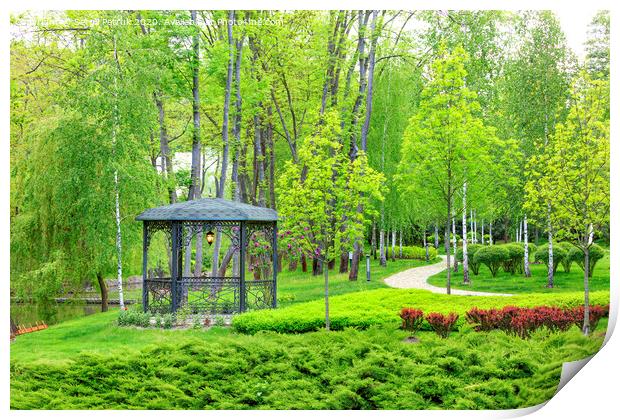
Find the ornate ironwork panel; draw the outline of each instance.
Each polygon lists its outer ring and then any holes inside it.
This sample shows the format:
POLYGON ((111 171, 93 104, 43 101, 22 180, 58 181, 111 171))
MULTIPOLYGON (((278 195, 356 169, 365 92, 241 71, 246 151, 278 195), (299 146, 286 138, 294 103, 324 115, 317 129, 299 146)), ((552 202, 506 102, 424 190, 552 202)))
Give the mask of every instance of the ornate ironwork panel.
POLYGON ((274 285, 273 280, 269 279, 265 280, 246 280, 246 309, 250 310, 259 309, 265 309, 273 307, 274 289, 274 285))
POLYGON ((178 307, 188 307, 192 313, 220 313, 224 314, 237 313, 240 311, 240 304, 239 300, 240 290, 240 277, 208 277, 182 277, 177 284, 178 290, 179 302, 178 307))
POLYGON ((157 279, 146 279, 147 297, 147 303, 149 311, 155 313, 167 313, 171 312, 172 306, 172 301, 171 278, 159 278, 157 279))

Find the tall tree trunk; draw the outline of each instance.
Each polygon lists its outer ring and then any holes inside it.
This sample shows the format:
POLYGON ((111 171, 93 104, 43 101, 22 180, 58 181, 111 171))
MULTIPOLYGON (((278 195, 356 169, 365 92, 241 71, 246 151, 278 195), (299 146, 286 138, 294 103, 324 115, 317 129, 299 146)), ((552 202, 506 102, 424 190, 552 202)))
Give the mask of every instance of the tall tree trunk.
POLYGON ((307 257, 304 255, 301 256, 302 272, 305 273, 308 271, 307 264, 307 257))
POLYGON ((403 233, 401 228, 399 231, 399 259, 402 259, 403 255, 403 233))
POLYGON ((165 110, 160 92, 155 92, 154 95, 156 106, 158 110, 158 119, 160 130, 160 149, 162 160, 162 174, 164 174, 164 181, 167 187, 170 205, 176 203, 177 199, 176 189, 174 181, 173 163, 169 145, 169 140, 167 130, 165 123, 165 110))
POLYGON ((527 215, 524 215, 523 223, 524 233, 524 274, 526 278, 532 277, 531 276, 531 274, 529 262, 529 255, 528 238, 528 234, 527 215))
POLYGON ((463 239, 462 243, 463 253, 463 284, 471 284, 469 273, 467 247, 467 240, 465 239, 467 236, 467 198, 467 184, 468 183, 464 182, 463 187, 463 206, 462 221, 463 239))
POLYGON ((367 150, 367 139, 372 110, 373 88, 375 61, 375 54, 378 37, 376 33, 375 33, 378 10, 372 10, 371 31, 371 45, 368 60, 368 79, 366 97, 366 105, 365 118, 361 133, 361 149, 365 151, 367 150))
POLYGON ((489 245, 493 245, 493 239, 492 228, 493 224, 491 219, 489 226, 489 245))
MULTIPOLYGON (((217 194, 217 198, 224 198, 225 187, 227 178, 228 159, 229 151, 229 127, 230 103, 232 87, 234 54, 234 42, 232 28, 235 16, 234 10, 229 10, 227 25, 228 43, 228 59, 227 74, 224 101, 222 131, 222 160, 219 184, 217 194)), ((218 226, 213 251, 212 276, 217 277, 219 266, 219 253, 221 248, 222 234, 222 229, 218 226)), ((198 257, 196 262, 198 266, 198 257)))
MULTIPOLYGON (((117 272, 117 279, 119 294, 120 309, 124 309, 123 289, 122 278, 122 246, 121 227, 120 204, 120 188, 118 176, 118 171, 115 167, 114 174, 115 211, 116 235, 117 272)), ((114 103, 112 131, 113 156, 116 157, 117 129, 119 124, 118 107, 118 96, 117 73, 114 73, 114 103)), ((116 38, 116 37, 113 38, 114 50, 114 58, 116 62, 118 71, 120 69, 120 65, 118 60, 116 38)))
POLYGON ((590 248, 588 245, 584 250, 584 317, 582 330, 584 335, 589 335, 590 331, 590 325, 589 290, 589 266, 590 260, 589 256, 590 252, 590 248))
POLYGON ((473 243, 477 244, 478 240, 477 233, 477 218, 476 211, 474 211, 473 216, 473 243))
POLYGON ((325 300, 325 322, 326 330, 328 331, 330 330, 329 307, 329 290, 328 265, 326 264, 322 264, 324 265, 323 269, 324 277, 324 284, 325 290, 324 294, 325 300))
POLYGON ((484 220, 482 220, 481 223, 481 244, 483 245, 485 244, 484 233, 484 220))
POLYGON ((547 216, 548 238, 548 281, 547 288, 554 288, 554 273, 553 240, 553 236, 551 220, 551 207, 550 203, 547 203, 547 216))
POLYGON ((386 260, 385 231, 382 229, 380 229, 379 240, 379 253, 380 265, 384 267, 386 266, 386 260))
POLYGON ((449 241, 450 241, 450 225, 451 211, 451 207, 452 206, 448 205, 448 211, 444 231, 444 244, 446 255, 447 278, 446 281, 446 291, 448 295, 451 294, 451 249, 449 241))
POLYGON ((349 263, 348 252, 345 251, 340 253, 339 273, 344 273, 348 272, 348 265, 349 263))
POLYGON ((268 177, 269 193, 269 207, 276 210, 275 191, 275 151, 273 135, 272 114, 272 110, 271 106, 267 106, 267 122, 268 120, 266 131, 266 147, 269 154, 269 173, 268 177))
POLYGON ((96 275, 98 283, 100 289, 101 303, 101 312, 107 312, 108 310, 108 289, 105 280, 104 281, 103 276, 99 271, 96 275))
POLYGON ((376 224, 374 220, 373 221, 372 225, 371 250, 371 255, 372 253, 374 259, 376 260, 377 258, 377 235, 376 224))
POLYGON ((474 227, 473 223, 474 219, 473 209, 470 209, 470 226, 471 239, 470 243, 474 244, 474 227))
POLYGON ((258 114, 254 114, 254 128, 255 132, 254 141, 254 151, 256 159, 257 178, 256 185, 256 189, 258 193, 258 206, 265 207, 264 177, 264 152, 262 148, 261 129, 260 118, 258 114))
POLYGON ((434 247, 437 249, 439 249, 439 240, 438 229, 438 225, 439 224, 435 223, 434 230, 434 247))
MULTIPOLYGON (((237 54, 235 61, 234 81, 235 89, 235 112, 233 118, 233 125, 234 153, 231 177, 233 192, 233 200, 237 202, 241 202, 242 194, 239 174, 240 158, 242 146, 241 141, 242 102, 241 91, 241 68, 243 44, 243 37, 240 37, 235 44, 237 54)), ((239 276, 240 272, 240 252, 238 251, 233 254, 233 276, 239 276)))
POLYGON ((453 215, 452 220, 452 233, 453 253, 454 257, 453 270, 454 272, 458 272, 458 259, 456 258, 457 246, 456 229, 455 218, 453 215))
POLYGON ((426 228, 423 233, 423 243, 425 250, 425 261, 428 262, 429 262, 429 252, 427 238, 427 233, 426 228))
POLYGON ((391 259, 394 263, 395 259, 395 255, 396 237, 396 231, 394 230, 391 231, 392 235, 391 252, 391 259))

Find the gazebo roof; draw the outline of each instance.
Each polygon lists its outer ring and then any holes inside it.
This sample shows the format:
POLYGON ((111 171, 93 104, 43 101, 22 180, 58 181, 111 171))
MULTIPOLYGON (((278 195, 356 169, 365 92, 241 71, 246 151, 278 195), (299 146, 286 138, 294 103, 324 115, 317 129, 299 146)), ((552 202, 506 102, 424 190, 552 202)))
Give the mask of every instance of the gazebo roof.
POLYGON ((275 210, 218 198, 203 198, 150 209, 146 210, 136 217, 136 220, 149 221, 277 221, 278 217, 275 210))

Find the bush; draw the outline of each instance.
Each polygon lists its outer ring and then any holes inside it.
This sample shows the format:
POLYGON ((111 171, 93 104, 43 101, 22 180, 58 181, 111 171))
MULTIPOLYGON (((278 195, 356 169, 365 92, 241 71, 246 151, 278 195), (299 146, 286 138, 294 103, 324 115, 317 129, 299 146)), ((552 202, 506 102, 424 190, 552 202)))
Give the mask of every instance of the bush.
POLYGON ((424 320, 423 311, 413 308, 403 308, 400 313, 400 316, 402 320, 402 324, 401 328, 405 330, 410 332, 412 336, 415 335, 422 325, 424 320))
POLYGON ((146 328, 150 326, 151 312, 144 312, 138 309, 130 309, 128 310, 121 310, 118 317, 117 324, 120 326, 137 326, 141 327, 146 328))
POLYGON ((444 315, 440 313, 431 313, 426 316, 427 321, 431 327, 439 336, 443 338, 447 338, 459 317, 459 315, 455 313, 449 313, 448 315, 444 315))
MULTIPOLYGON (((424 247, 412 246, 402 246, 402 258, 407 259, 426 260, 426 251, 424 247)), ((437 257, 437 251, 434 247, 430 246, 428 247, 429 253, 429 259, 432 260, 437 257)))
POLYGON ((573 262, 577 262, 583 257, 583 253, 580 254, 580 249, 568 242, 562 242, 555 245, 562 248, 566 251, 566 255, 564 257, 560 262, 562 264, 564 272, 570 273, 570 269, 573 262))
MULTIPOLYGON (((474 244, 468 244, 467 247, 468 262, 468 266, 472 271, 474 275, 478 275, 479 271, 480 263, 474 261, 474 255, 476 251, 483 247, 482 245, 474 244)), ((463 251, 462 247, 457 249, 456 259, 457 258, 459 262, 463 262, 463 251)))
MULTIPOLYGON (((594 331, 596 328, 600 319, 604 317, 608 317, 609 311, 609 305, 603 306, 599 305, 590 306, 589 319, 590 327, 590 331, 594 331)), ((572 312, 574 324, 580 329, 582 329, 584 320, 584 306, 580 306, 572 309, 574 310, 572 312)))
MULTIPOLYGON (((553 272, 555 273, 560 262, 565 258, 567 253, 562 246, 557 246, 557 244, 554 244, 553 249, 553 272)), ((538 248, 535 254, 535 260, 543 263, 548 267, 548 245, 546 244, 538 248)))
MULTIPOLYGON (((588 274, 591 278, 596 264, 605 254, 604 249, 600 246, 596 244, 592 244, 590 248, 589 256, 590 254, 589 263, 589 272, 588 274)), ((585 257, 583 252, 581 249, 577 248, 574 256, 575 260, 581 269, 585 271, 585 257)))
POLYGON ((513 274, 516 272, 522 273, 523 271, 524 248, 523 244, 513 243, 507 243, 509 244, 499 245, 507 250, 509 258, 501 263, 502 264, 504 271, 513 274))
MULTIPOLYGON (((474 307, 466 313, 466 321, 473 325, 475 331, 490 331, 496 329, 524 338, 530 337, 533 332, 544 327, 553 332, 566 331, 574 324, 581 328, 583 321, 583 306, 571 308, 562 308, 555 306, 538 306, 530 308, 507 306, 501 309, 491 309, 485 310, 474 307)), ((591 312, 590 319, 591 331, 595 330, 598 323, 601 318, 608 315, 608 307, 597 305, 590 307, 591 312)))
POLYGON ((172 313, 168 313, 163 315, 162 320, 162 324, 164 329, 171 329, 173 326, 175 322, 175 317, 172 313))
POLYGON ((493 277, 496 277, 497 272, 501 264, 510 258, 508 251, 504 247, 500 246, 484 246, 478 249, 474 255, 473 261, 478 264, 485 264, 489 269, 493 277))

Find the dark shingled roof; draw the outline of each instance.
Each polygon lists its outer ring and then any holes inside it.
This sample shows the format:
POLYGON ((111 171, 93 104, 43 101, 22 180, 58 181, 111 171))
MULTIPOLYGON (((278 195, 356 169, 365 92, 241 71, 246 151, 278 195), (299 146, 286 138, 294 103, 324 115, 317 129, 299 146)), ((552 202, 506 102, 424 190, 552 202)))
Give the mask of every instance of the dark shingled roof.
POLYGON ((218 198, 203 198, 150 209, 146 210, 136 217, 136 220, 151 221, 245 221, 277 221, 278 217, 275 210, 232 201, 218 198))

